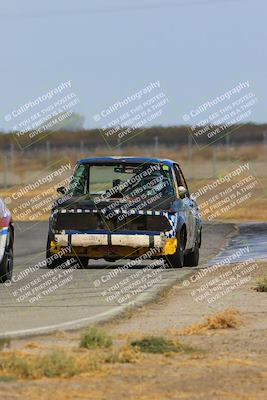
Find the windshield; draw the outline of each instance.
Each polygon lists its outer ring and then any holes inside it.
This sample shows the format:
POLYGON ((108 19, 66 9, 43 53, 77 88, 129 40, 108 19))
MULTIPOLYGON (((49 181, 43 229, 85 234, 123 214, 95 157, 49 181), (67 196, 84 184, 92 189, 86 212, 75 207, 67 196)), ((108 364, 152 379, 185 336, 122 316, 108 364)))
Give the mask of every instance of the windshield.
POLYGON ((174 196, 171 169, 168 165, 158 164, 149 164, 147 163, 139 165, 135 164, 119 164, 98 165, 86 164, 81 164, 76 167, 72 181, 68 192, 74 196, 88 195, 90 197, 97 197, 101 200, 106 200, 119 198, 127 201, 128 198, 138 197, 149 197, 157 195, 164 198, 174 196))

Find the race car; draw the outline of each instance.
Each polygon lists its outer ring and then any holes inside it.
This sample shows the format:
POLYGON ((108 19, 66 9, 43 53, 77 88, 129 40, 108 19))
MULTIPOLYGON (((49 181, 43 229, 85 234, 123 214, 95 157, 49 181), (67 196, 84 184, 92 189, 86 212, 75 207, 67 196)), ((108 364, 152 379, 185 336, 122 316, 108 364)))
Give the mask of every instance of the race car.
POLYGON ((13 266, 13 255, 14 233, 14 228, 10 211, 8 209, 2 199, 0 199, 0 283, 4 283, 12 278, 13 266))
POLYGON ((56 189, 61 196, 53 203, 50 219, 46 253, 47 257, 47 267, 56 268, 70 257, 78 262, 81 267, 87 267, 89 259, 104 259, 108 261, 113 261, 121 259, 134 259, 149 254, 151 259, 165 257, 171 267, 198 266, 202 225, 198 207, 195 200, 191 198, 188 187, 180 166, 177 162, 165 159, 133 157, 98 157, 81 159, 76 164, 72 179, 68 188, 62 187, 56 189))

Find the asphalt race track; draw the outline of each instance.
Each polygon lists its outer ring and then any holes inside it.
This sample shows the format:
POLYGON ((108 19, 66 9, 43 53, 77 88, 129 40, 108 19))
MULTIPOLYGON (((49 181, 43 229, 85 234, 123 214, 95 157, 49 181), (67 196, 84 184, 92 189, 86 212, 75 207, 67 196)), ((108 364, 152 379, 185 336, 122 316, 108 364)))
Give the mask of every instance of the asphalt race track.
MULTIPOLYGON (((138 266, 117 270, 128 262, 121 262, 117 264, 91 260, 87 269, 75 269, 69 268, 59 271, 47 269, 44 265, 47 228, 47 222, 26 222, 16 224, 15 247, 14 282, 9 285, 4 284, 0 285, 0 336, 22 336, 80 327, 94 323, 100 320, 107 319, 121 312, 133 304, 141 304, 154 298, 163 288, 171 285, 175 282, 182 280, 196 269, 187 267, 180 269, 171 269, 165 264, 156 268, 148 269, 152 261, 146 261, 138 266)), ((200 267, 207 266, 211 261, 226 245, 230 237, 236 233, 235 225, 231 224, 221 224, 217 223, 204 225, 200 267)))

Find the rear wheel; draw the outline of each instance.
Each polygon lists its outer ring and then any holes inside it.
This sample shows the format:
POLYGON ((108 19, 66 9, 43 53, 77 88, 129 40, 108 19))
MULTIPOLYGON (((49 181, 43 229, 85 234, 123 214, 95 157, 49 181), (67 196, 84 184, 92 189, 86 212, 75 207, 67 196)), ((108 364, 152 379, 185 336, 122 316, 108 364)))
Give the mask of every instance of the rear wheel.
POLYGON ((11 229, 9 227, 8 231, 6 244, 3 257, 1 262, 0 265, 0 283, 3 283, 9 280, 11 280, 13 271, 13 234, 11 229))
POLYGON ((186 243, 186 232, 184 228, 183 228, 177 238, 178 239, 178 243, 176 251, 174 254, 167 257, 168 261, 173 268, 182 268, 184 264, 184 251, 186 243))

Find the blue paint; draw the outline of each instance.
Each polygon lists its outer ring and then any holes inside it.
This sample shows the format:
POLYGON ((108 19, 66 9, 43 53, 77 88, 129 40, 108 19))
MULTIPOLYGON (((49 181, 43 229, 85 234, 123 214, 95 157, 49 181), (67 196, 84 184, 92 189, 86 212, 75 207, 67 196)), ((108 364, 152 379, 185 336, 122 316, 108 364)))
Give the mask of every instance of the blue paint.
POLYGON ((64 230, 66 235, 73 234, 96 234, 103 235, 101 234, 116 235, 134 235, 141 234, 149 236, 159 236, 161 232, 155 231, 132 231, 134 230, 128 231, 113 231, 115 232, 108 230, 64 230))
POLYGON ((147 163, 158 163, 167 165, 171 167, 177 162, 167 159, 152 158, 140 157, 92 157, 90 158, 84 158, 77 161, 77 164, 95 164, 100 163, 98 164, 105 163, 115 164, 118 163, 134 163, 138 164, 147 163))

